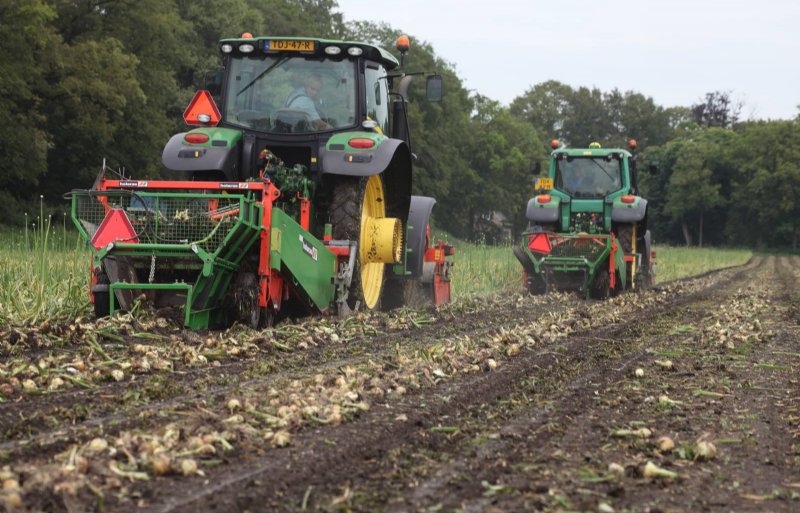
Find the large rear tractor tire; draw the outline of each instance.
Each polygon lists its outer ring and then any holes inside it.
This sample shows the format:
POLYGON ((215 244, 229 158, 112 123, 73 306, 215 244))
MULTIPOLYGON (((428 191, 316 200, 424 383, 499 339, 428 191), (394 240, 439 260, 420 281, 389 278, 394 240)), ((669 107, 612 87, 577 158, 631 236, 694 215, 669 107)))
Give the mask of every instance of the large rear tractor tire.
POLYGON ((359 178, 341 177, 334 185, 330 212, 334 239, 357 241, 359 245, 359 253, 355 260, 355 265, 347 300, 348 305, 351 309, 364 308, 371 310, 379 308, 384 284, 385 264, 380 262, 366 262, 363 256, 362 242, 365 238, 366 217, 381 218, 386 216, 383 182, 380 175, 359 178))

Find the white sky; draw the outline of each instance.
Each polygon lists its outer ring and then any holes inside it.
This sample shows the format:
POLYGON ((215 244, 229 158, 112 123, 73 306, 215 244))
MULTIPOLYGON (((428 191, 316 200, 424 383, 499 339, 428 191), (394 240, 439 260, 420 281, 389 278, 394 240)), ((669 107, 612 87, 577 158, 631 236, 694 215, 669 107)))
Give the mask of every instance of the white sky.
POLYGON ((438 56, 453 65, 467 88, 506 104, 535 84, 552 79, 574 86, 597 87, 606 92, 614 88, 632 90, 654 98, 655 103, 667 107, 697 103, 708 91, 732 91, 732 98, 744 102, 742 118, 791 119, 798 115, 800 102, 800 0, 451 0, 337 0, 346 21, 359 20, 382 21, 432 45, 438 56))

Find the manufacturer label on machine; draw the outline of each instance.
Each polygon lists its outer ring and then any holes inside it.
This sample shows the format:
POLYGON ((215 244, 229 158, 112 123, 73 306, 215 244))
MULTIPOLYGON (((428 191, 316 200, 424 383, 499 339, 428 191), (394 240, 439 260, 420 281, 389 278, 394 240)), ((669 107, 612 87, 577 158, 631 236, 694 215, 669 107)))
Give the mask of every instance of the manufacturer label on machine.
POLYGON ((218 185, 220 189, 247 189, 249 188, 249 184, 245 182, 239 183, 226 183, 222 182, 218 185))
POLYGON ((299 235, 299 239, 301 243, 303 251, 307 253, 314 261, 318 260, 317 248, 312 245, 304 239, 303 235, 299 235))
POLYGON ((148 181, 120 181, 119 184, 120 187, 148 187, 148 181))

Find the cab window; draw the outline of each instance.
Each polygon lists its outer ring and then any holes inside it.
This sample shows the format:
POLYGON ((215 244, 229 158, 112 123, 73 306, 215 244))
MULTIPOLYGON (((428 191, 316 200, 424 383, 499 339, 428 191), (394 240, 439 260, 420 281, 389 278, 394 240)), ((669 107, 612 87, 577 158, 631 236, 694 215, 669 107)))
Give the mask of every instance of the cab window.
POLYGON ((388 87, 385 67, 372 63, 368 63, 365 71, 366 93, 366 110, 368 118, 377 122, 380 129, 383 133, 387 133, 389 120, 388 87))

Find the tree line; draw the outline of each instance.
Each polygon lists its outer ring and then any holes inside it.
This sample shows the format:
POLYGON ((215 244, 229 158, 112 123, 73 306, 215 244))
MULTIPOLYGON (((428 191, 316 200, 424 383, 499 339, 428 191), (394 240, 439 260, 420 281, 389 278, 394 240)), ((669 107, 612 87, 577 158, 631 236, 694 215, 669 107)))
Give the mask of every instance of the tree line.
MULTIPOLYGON (((800 157, 800 118, 782 121, 740 121, 741 108, 726 91, 709 92, 694 105, 665 108, 639 92, 570 86, 551 79, 531 86, 507 106, 465 88, 453 65, 441 59, 430 44, 413 39, 406 69, 440 72, 446 84, 443 103, 426 103, 422 85, 411 88, 410 126, 416 161, 414 192, 437 197, 436 225, 465 239, 501 240, 525 228, 524 212, 538 162, 546 161, 552 137, 577 148, 596 141, 605 146, 623 147, 630 137, 638 140, 642 194, 650 199, 649 221, 657 241, 681 244, 730 244, 796 248, 800 237, 800 157)), ((137 177, 157 177, 161 172, 160 153, 171 134, 184 130, 181 114, 196 90, 202 86, 205 73, 218 68, 217 40, 247 31, 260 35, 293 36, 299 35, 373 42, 393 52, 399 30, 388 25, 363 22, 345 23, 334 0, 17 0, 0 2, 0 109, 5 115, 0 134, 0 219, 9 224, 21 224, 25 210, 42 194, 53 209, 64 209, 63 192, 91 185, 103 159, 137 177)))

